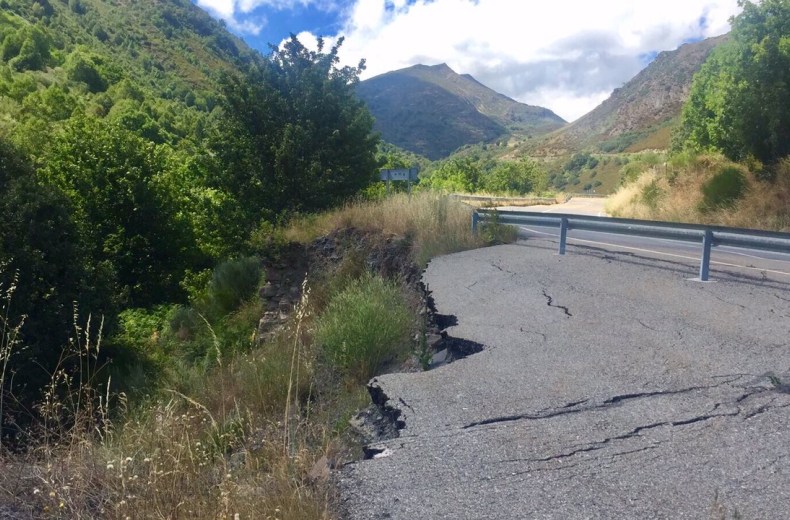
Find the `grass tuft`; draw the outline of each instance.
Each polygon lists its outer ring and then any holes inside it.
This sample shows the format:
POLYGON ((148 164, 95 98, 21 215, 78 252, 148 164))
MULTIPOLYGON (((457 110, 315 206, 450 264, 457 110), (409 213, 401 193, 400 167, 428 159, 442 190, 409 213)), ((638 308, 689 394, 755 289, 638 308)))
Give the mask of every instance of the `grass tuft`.
POLYGON ((414 320, 413 314, 406 302, 400 286, 379 277, 367 274, 352 282, 344 289, 332 297, 325 311, 317 323, 316 338, 333 362, 357 381, 363 383, 379 372, 386 362, 405 356, 411 350, 410 337, 414 320))

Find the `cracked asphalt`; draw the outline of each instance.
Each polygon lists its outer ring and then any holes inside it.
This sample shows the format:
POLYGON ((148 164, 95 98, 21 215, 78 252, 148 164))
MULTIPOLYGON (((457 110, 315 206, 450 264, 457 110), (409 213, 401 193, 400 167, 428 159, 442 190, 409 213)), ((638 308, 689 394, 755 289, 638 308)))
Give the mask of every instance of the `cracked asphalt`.
POLYGON ((522 243, 466 252, 434 259, 424 274, 440 314, 456 316, 448 335, 485 345, 484 351, 427 372, 383 375, 373 381, 405 424, 398 438, 375 444, 384 456, 347 465, 337 473, 344 519, 790 519, 790 286, 788 278, 718 272, 716 283, 693 282, 694 268, 662 260, 571 246, 567 256, 554 255, 555 245, 538 239, 522 243))

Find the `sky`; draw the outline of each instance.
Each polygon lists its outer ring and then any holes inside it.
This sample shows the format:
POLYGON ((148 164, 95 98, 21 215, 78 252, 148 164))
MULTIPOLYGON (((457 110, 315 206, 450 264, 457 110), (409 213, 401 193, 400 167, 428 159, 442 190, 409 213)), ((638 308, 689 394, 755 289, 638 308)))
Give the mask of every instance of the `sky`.
POLYGON ((421 63, 428 65, 446 63, 459 74, 469 74, 485 85, 518 101, 549 108, 568 121, 573 121, 593 109, 654 59, 658 52, 675 49, 684 43, 722 34, 730 30, 729 19, 740 11, 736 0, 334 0, 192 0, 216 18, 224 19, 229 28, 255 48, 268 53, 270 44, 278 45, 293 32, 307 47, 314 46, 317 37, 323 37, 330 46, 341 36, 345 38, 339 54, 343 64, 356 65, 365 58, 367 67, 361 79, 421 63))

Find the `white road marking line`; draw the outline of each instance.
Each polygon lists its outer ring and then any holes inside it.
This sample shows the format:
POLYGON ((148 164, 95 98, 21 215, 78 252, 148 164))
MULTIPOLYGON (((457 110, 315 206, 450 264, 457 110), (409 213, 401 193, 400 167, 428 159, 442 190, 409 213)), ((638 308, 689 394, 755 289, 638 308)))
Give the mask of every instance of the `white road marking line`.
MULTIPOLYGON (((576 238, 567 237, 567 241, 572 241, 600 245, 629 250, 667 256, 695 261, 699 263, 699 257, 694 257, 634 247, 576 238)), ((781 271, 772 269, 754 267, 711 260, 711 264, 768 273, 790 276, 790 272, 781 271)), ((521 229, 535 233, 554 237, 558 239, 558 235, 550 233, 535 230, 521 226, 521 229)), ((769 259, 758 257, 753 257, 758 259, 772 261, 769 259)))

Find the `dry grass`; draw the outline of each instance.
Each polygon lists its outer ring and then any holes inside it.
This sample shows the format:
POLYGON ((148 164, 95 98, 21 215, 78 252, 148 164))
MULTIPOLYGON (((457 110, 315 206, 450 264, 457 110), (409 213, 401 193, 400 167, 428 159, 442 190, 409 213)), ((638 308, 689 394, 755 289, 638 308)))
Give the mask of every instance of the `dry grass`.
POLYGON ((446 195, 425 191, 410 195, 397 194, 380 201, 353 203, 341 209, 315 216, 302 217, 293 222, 286 231, 286 236, 289 240, 306 243, 335 229, 346 227, 377 230, 386 233, 409 237, 413 240, 415 258, 420 265, 425 265, 429 259, 435 256, 477 247, 484 245, 484 240, 471 234, 471 220, 472 208, 446 195))
MULTIPOLYGON (((316 353, 310 340, 311 320, 309 301, 305 297, 290 324, 273 341, 252 353, 222 361, 218 345, 216 365, 206 373, 196 366, 184 370, 179 386, 127 412, 123 398, 113 398, 115 413, 108 413, 107 394, 101 396, 86 385, 72 389, 63 377, 53 377, 38 426, 40 443, 21 455, 0 450, 0 508, 35 517, 52 518, 327 519, 330 490, 325 482, 312 482, 308 476, 312 467, 323 455, 338 456, 336 420, 362 404, 362 392, 346 394, 343 401, 329 397, 314 405, 316 353), (72 407, 76 395, 82 403, 72 407)), ((99 339, 76 345, 91 357, 99 347, 99 339)))
POLYGON ((761 180, 745 165, 734 164, 719 156, 702 155, 695 157, 678 157, 666 172, 655 168, 647 169, 637 180, 619 189, 609 200, 606 207, 608 213, 613 216, 669 221, 698 223, 769 230, 790 231, 790 159, 783 160, 776 168, 774 181, 761 180), (747 184, 745 195, 731 207, 711 210, 704 209, 702 187, 717 173, 726 167, 739 168, 744 174, 747 184))

